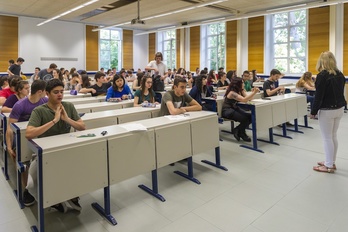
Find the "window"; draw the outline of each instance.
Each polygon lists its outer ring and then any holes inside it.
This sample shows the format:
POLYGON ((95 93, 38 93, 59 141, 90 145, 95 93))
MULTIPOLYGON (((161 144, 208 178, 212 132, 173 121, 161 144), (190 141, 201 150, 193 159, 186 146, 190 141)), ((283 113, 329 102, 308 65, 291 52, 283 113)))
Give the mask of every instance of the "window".
POLYGON ((120 70, 122 65, 122 47, 121 43, 122 37, 121 31, 117 30, 100 30, 99 39, 99 55, 100 53, 99 62, 99 68, 103 67, 103 68, 107 70, 107 69, 115 67, 118 70, 120 70))
POLYGON ((163 54, 163 61, 167 66, 167 68, 172 69, 174 69, 176 65, 176 31, 174 30, 167 30, 169 31, 158 32, 158 51, 162 52, 163 54))
POLYGON ((215 23, 217 24, 212 24, 200 27, 202 28, 201 34, 202 32, 202 52, 201 63, 210 70, 215 69, 213 70, 218 70, 219 67, 225 67, 225 52, 226 48, 225 43, 226 38, 225 31, 225 23, 215 23))
POLYGON ((306 52, 307 30, 307 10, 301 10, 297 11, 275 14, 272 17, 273 42, 274 58, 274 67, 284 73, 291 74, 300 74, 304 73, 307 69, 306 64, 306 58, 307 50, 306 52))

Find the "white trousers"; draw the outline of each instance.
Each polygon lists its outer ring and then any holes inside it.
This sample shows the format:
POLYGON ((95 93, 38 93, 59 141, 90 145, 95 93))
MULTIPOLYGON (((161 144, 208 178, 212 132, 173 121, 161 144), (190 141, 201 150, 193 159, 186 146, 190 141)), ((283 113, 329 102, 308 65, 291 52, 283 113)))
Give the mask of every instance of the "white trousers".
POLYGON ((336 160, 336 158, 338 147, 337 132, 341 118, 343 115, 344 111, 344 107, 341 107, 343 108, 332 110, 319 110, 318 116, 319 124, 323 141, 324 146, 325 158, 325 166, 331 168, 332 168, 336 160))

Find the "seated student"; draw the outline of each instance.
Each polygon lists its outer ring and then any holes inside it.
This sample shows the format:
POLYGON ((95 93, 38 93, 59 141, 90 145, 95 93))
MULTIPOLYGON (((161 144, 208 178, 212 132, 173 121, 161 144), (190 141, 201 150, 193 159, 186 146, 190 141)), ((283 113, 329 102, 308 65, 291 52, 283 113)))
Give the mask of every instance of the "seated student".
POLYGON ((225 98, 222 107, 222 117, 234 120, 240 122, 238 126, 234 128, 233 132, 234 136, 239 142, 241 137, 244 141, 250 142, 251 141, 250 137, 246 133, 246 129, 251 122, 251 116, 250 112, 244 111, 241 107, 237 106, 237 102, 246 102, 253 99, 254 95, 259 92, 259 88, 253 88, 251 94, 247 95, 243 87, 243 82, 242 78, 236 78, 233 78, 225 94, 225 98))
POLYGON ((90 94, 96 93, 96 90, 92 88, 91 87, 91 86, 88 75, 86 74, 82 74, 81 77, 81 83, 78 84, 75 88, 75 90, 79 92, 80 93, 92 93, 90 94))
POLYGON ((193 84, 193 77, 191 72, 189 71, 187 71, 186 74, 187 86, 188 88, 192 88, 193 84))
POLYGON ((171 69, 168 69, 168 71, 165 75, 164 83, 167 85, 168 84, 172 84, 174 77, 174 76, 171 69))
POLYGON ((218 75, 219 80, 217 84, 218 91, 219 90, 223 90, 227 89, 228 85, 229 85, 227 81, 226 73, 224 72, 219 72, 218 75))
POLYGON ((77 73, 73 73, 72 72, 70 81, 65 84, 65 90, 75 90, 75 88, 80 82, 79 74, 77 73))
POLYGON ((9 85, 9 77, 7 76, 4 76, 0 77, 0 90, 2 90, 8 87, 9 85))
POLYGON ((275 96, 279 93, 284 93, 285 88, 281 86, 277 87, 275 86, 275 82, 278 81, 279 78, 281 78, 281 74, 282 75, 280 71, 276 69, 272 69, 270 73, 270 76, 263 84, 264 97, 275 96))
MULTIPOLYGON (((33 110, 29 120, 25 135, 27 139, 41 138, 61 134, 69 133, 72 127, 77 130, 85 130, 85 124, 79 116, 73 104, 69 102, 63 102, 64 85, 59 79, 52 79, 47 82, 46 93, 48 97, 48 101, 47 103, 37 107, 33 110)), ((27 187, 31 195, 37 199, 37 159, 35 158, 31 163, 29 170, 28 186, 27 187)), ((81 207, 78 200, 78 197, 68 200, 68 202, 73 209, 80 211, 81 207)), ((52 206, 52 207, 63 213, 67 212, 67 206, 65 202, 52 206)), ((65 170, 63 166, 61 170, 65 170)))
POLYGON ((24 80, 20 81, 19 81, 15 88, 15 94, 12 95, 7 98, 1 109, 1 112, 4 113, 10 113, 15 103, 21 99, 24 98, 29 95, 29 88, 30 90, 29 82, 27 81, 22 81, 24 80))
POLYGON ((313 94, 309 94, 307 94, 307 90, 313 91, 314 94, 315 89, 315 85, 312 78, 312 73, 310 72, 305 72, 301 77, 296 84, 296 88, 295 92, 299 94, 306 94, 307 99, 307 103, 310 102, 311 109, 312 109, 314 102, 314 98, 313 94))
POLYGON ((245 70, 242 75, 242 76, 244 83, 244 90, 248 92, 251 91, 252 87, 251 85, 250 72, 247 70, 245 70))
POLYGON ((142 80, 141 84, 141 88, 137 90, 134 94, 134 107, 138 106, 142 106, 140 105, 145 102, 148 103, 155 103, 155 93, 152 88, 153 81, 151 76, 145 76, 142 80))
POLYGON ((186 92, 186 84, 187 84, 185 79, 181 77, 176 77, 174 80, 173 89, 169 91, 168 91, 163 95, 161 103, 161 107, 159 115, 161 116, 168 115, 176 115, 191 111, 200 111, 202 110, 202 106, 188 94, 186 92))
POLYGON ((197 75, 195 82, 195 86, 190 90, 189 95, 201 105, 203 110, 212 111, 212 105, 209 104, 205 102, 203 98, 207 98, 212 97, 213 94, 212 93, 211 88, 207 87, 207 76, 205 75, 199 75, 198 77, 197 75))
MULTIPOLYGON (((46 92, 45 93, 46 82, 40 79, 38 80, 34 80, 31 86, 31 95, 27 98, 21 99, 15 103, 11 112, 8 122, 9 124, 18 122, 27 121, 29 120, 31 113, 33 109, 42 104, 47 103, 46 92)), ((22 184, 25 189, 23 193, 23 203, 26 207, 33 205, 35 201, 34 197, 30 194, 26 188, 27 184, 28 173, 26 172, 22 173, 22 184)), ((16 152, 14 150, 15 145, 13 143, 13 132, 10 126, 7 127, 6 136, 7 152, 15 163, 16 152)))
POLYGON ((96 82, 94 85, 93 85, 89 87, 95 90, 95 93, 94 91, 90 92, 92 93, 92 96, 105 96, 108 88, 112 85, 111 84, 110 82, 106 82, 105 75, 107 75, 101 72, 97 72, 94 77, 96 82))
POLYGON ((133 96, 130 89, 128 85, 125 84, 125 81, 123 77, 119 75, 115 74, 115 75, 113 78, 112 85, 107 91, 106 101, 109 101, 109 99, 113 99, 124 100, 131 98, 133 98, 133 96))
POLYGON ((135 91, 139 89, 140 89, 141 85, 141 81, 144 75, 144 73, 143 72, 139 72, 135 75, 137 76, 135 80, 134 79, 132 87, 133 91, 135 91))
POLYGON ((0 106, 2 106, 6 100, 10 95, 15 94, 15 87, 17 86, 18 82, 22 80, 22 78, 18 76, 14 75, 9 78, 9 87, 7 88, 2 89, 0 92, 0 106))
POLYGON ((215 70, 211 69, 213 70, 210 70, 208 76, 207 81, 208 79, 207 84, 209 86, 213 86, 211 85, 217 84, 218 81, 216 76, 215 74, 215 70))

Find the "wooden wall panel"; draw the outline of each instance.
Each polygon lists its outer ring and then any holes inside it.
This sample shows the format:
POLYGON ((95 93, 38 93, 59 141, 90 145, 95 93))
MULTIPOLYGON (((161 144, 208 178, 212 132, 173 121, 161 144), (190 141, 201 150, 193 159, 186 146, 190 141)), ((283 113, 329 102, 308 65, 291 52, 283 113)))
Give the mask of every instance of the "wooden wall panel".
POLYGON ((344 23, 343 46, 343 65, 342 70, 345 75, 348 75, 348 14, 348 3, 345 3, 344 6, 344 23))
MULTIPOLYGON (((0 68, 0 72, 5 72, 8 68, 8 60, 13 59, 15 62, 20 54, 18 54, 18 19, 17 17, 5 16, 0 16, 0 68)), ((30 59, 30 57, 22 57, 25 59, 30 59)))
POLYGON ((248 23, 248 69, 251 70, 256 69, 258 73, 263 73, 264 71, 264 20, 264 16, 259 16, 261 17, 249 18, 248 23))
POLYGON ((200 26, 195 26, 197 27, 191 27, 190 30, 190 70, 195 71, 197 67, 200 67, 200 26))
POLYGON ((329 7, 323 7, 317 8, 309 9, 308 20, 308 70, 314 74, 317 74, 316 65, 317 61, 321 53, 321 52, 329 50, 329 34, 330 20, 329 22, 330 15, 330 11, 329 7))
POLYGON ((122 66, 127 70, 133 68, 133 30, 123 30, 123 59, 122 66))
POLYGON ((237 68, 237 22, 235 19, 234 21, 230 21, 226 22, 226 65, 225 69, 227 73, 228 70, 236 70, 237 68))
POLYGON ((176 63, 175 68, 178 68, 176 69, 180 68, 180 61, 181 61, 180 57, 181 53, 180 53, 181 37, 181 31, 182 30, 178 29, 176 31, 176 63))
POLYGON ((156 50, 156 33, 150 33, 149 36, 149 52, 148 57, 149 61, 155 60, 154 59, 156 51, 155 48, 156 50))
POLYGON ((94 26, 86 25, 86 71, 95 71, 99 70, 99 50, 98 46, 99 42, 99 34, 98 32, 94 32, 91 30, 98 27, 94 26))

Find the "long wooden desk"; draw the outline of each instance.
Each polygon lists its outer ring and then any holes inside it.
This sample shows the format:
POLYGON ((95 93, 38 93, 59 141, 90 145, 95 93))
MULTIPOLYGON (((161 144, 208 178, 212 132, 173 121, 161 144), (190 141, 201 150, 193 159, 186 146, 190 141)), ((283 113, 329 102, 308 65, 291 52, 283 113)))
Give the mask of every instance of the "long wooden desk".
MULTIPOLYGON (((178 161, 184 158, 188 158, 188 174, 177 173, 195 182, 200 183, 193 177, 192 164, 192 155, 196 154, 206 148, 220 150, 215 146, 219 143, 216 113, 201 111, 203 112, 192 112, 181 120, 171 120, 167 117, 142 120, 136 122, 146 127, 147 131, 128 131, 119 125, 105 127, 84 131, 32 140, 29 144, 30 148, 37 154, 38 164, 38 201, 38 227, 33 227, 38 231, 43 232, 45 228, 44 223, 44 209, 52 205, 104 187, 104 209, 97 203, 91 204, 95 209, 114 225, 117 223, 110 213, 110 185, 152 170, 153 189, 148 189, 160 199, 165 200, 162 196, 158 194, 157 179, 157 169, 170 163, 178 161), (202 134, 208 131, 214 135, 207 140, 195 139, 196 133, 202 134), (168 152, 168 146, 173 147, 172 143, 169 144, 168 139, 177 143, 180 142, 180 147, 176 147, 168 152), (90 134, 94 133, 96 137, 78 138, 79 135, 90 134), (82 171, 76 172, 76 163, 82 171), (105 136, 100 135, 102 131, 108 131, 105 136), (64 166, 64 174, 61 174, 61 166, 64 166), (86 178, 90 181, 79 181, 86 178), (212 144, 208 147, 207 142, 212 144), (99 175, 94 175, 96 171, 99 175), (213 123, 208 125, 205 123, 213 123)), ((226 170, 223 166, 218 167, 226 170)))
POLYGON ((64 99, 77 98, 91 97, 91 94, 89 93, 83 94, 85 93, 77 93, 77 95, 72 95, 71 96, 70 91, 67 93, 64 92, 64 99))
POLYGON ((65 99, 64 97, 64 101, 70 102, 74 104, 74 105, 83 104, 96 103, 101 102, 105 102, 105 99, 101 99, 96 97, 84 97, 82 98, 71 98, 65 99))

